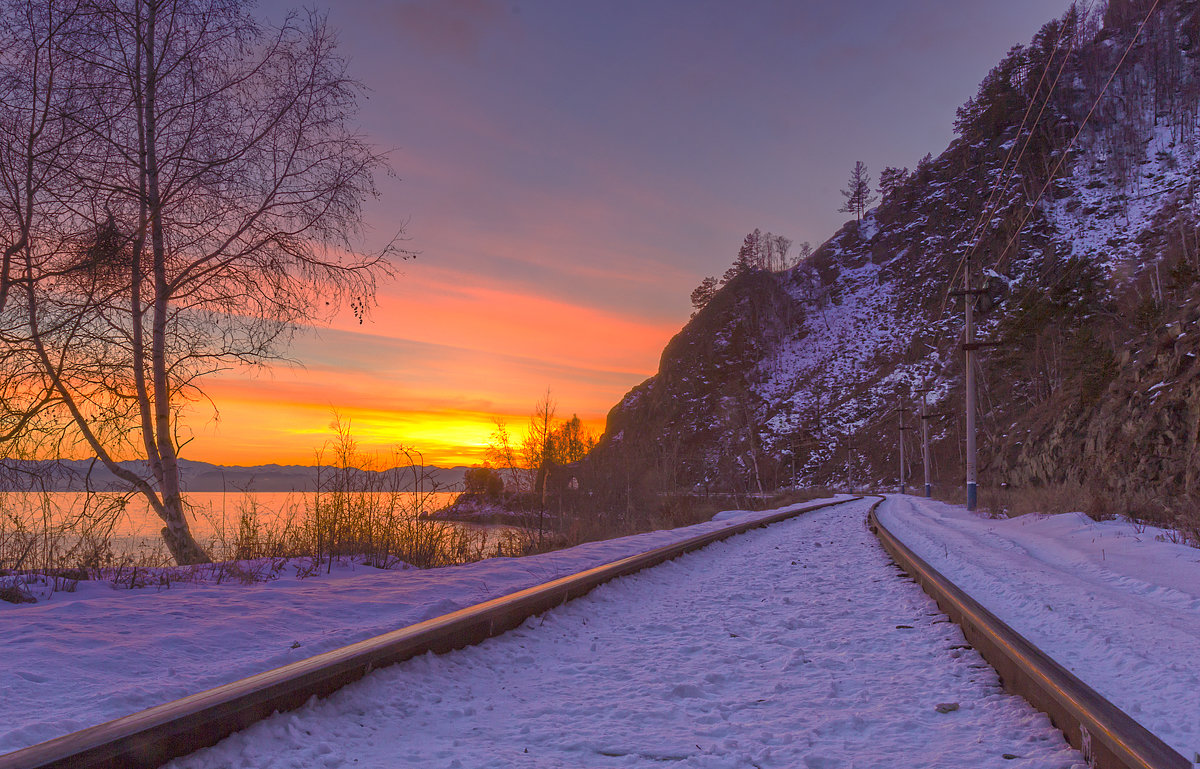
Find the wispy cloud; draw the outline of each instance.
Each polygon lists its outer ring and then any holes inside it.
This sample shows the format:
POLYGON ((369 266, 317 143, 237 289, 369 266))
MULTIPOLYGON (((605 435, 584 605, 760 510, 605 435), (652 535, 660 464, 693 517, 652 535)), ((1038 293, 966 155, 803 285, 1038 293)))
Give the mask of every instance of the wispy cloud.
POLYGON ((499 0, 375 0, 369 4, 369 15, 378 22, 388 23, 402 44, 416 47, 426 56, 437 59, 452 57, 477 63, 481 49, 489 37, 501 31, 513 31, 517 14, 515 4, 499 0))
MULTIPOLYGON (((1070 0, 928 0, 843 3, 614 0, 611 4, 548 0, 340 0, 328 8, 356 76, 370 89, 361 114, 365 133, 390 155, 397 176, 379 179, 383 196, 366 210, 375 232, 385 239, 404 222, 420 258, 380 292, 378 308, 368 325, 343 316, 314 336, 303 335, 292 352, 307 368, 277 368, 255 378, 239 372, 213 380, 209 389, 222 414, 216 425, 197 404, 190 456, 304 460, 323 439, 334 406, 375 446, 396 441, 417 443, 445 461, 477 456, 497 414, 518 422, 548 385, 564 409, 597 423, 627 389, 655 371, 662 348, 688 316, 688 293, 705 274, 720 274, 733 258, 744 234, 756 226, 816 244, 842 223, 839 190, 856 159, 878 172, 885 165, 912 165, 927 152, 938 153, 950 138, 950 117, 1004 51, 1064 9, 1070 0)), ((292 0, 263 0, 268 12, 293 5, 292 0)))

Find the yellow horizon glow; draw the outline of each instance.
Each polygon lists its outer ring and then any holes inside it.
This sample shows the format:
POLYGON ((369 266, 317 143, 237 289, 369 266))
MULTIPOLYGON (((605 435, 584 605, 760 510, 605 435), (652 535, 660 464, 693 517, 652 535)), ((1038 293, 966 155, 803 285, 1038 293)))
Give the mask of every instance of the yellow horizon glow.
MULTIPOLYGON (((186 458, 215 464, 248 466, 267 464, 315 465, 321 452, 327 462, 335 439, 335 419, 347 430, 361 453, 375 458, 384 465, 405 464, 396 453, 403 449, 414 450, 413 462, 446 467, 484 465, 490 438, 496 429, 495 419, 503 419, 514 439, 519 440, 526 430, 530 414, 499 414, 461 411, 457 412, 382 411, 350 406, 333 410, 324 404, 241 400, 224 402, 219 420, 194 429, 197 441, 183 453, 186 458), (246 424, 252 420, 259 425, 252 439, 243 439, 234 444, 220 440, 229 424, 246 424)), ((604 416, 579 414, 582 423, 598 437, 604 429, 604 416)), ((559 417, 570 418, 572 412, 559 417)))
MULTIPOLYGON (((576 415, 598 437, 604 430, 607 413, 627 391, 651 374, 676 325, 501 286, 497 283, 434 268, 382 290, 377 318, 362 325, 340 316, 327 326, 299 333, 290 352, 303 366, 280 364, 230 369, 198 381, 203 397, 182 406, 179 425, 180 458, 222 465, 314 465, 320 451, 333 443, 335 414, 347 428, 363 454, 385 461, 398 446, 419 450, 425 464, 444 467, 482 465, 497 419, 504 420, 514 441, 524 435, 536 403, 550 390, 560 420, 576 415)), ((137 456, 141 438, 135 436, 128 453, 137 456)))
POLYGON ((560 420, 577 415, 598 436, 603 432, 608 411, 633 387, 655 371, 661 351, 679 325, 593 307, 429 265, 424 266, 381 290, 374 318, 361 325, 348 313, 312 333, 301 334, 291 352, 305 367, 280 366, 229 371, 208 378, 200 384, 208 399, 186 407, 183 421, 194 440, 182 452, 184 458, 226 465, 315 464, 318 450, 332 442, 335 411, 363 452, 384 459, 401 444, 422 452, 425 464, 445 467, 482 465, 497 417, 504 420, 516 441, 524 434, 534 407, 549 387, 560 420))

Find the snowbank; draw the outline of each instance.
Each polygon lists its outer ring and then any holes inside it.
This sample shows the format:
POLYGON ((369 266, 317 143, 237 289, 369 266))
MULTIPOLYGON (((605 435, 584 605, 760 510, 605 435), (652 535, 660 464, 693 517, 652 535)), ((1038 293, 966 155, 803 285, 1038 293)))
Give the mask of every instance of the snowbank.
POLYGON ((960 507, 913 497, 890 496, 877 512, 881 522, 918 555, 1036 645, 1187 758, 1200 761, 1200 550, 1172 542, 1172 533, 1119 521, 1097 522, 1082 514, 1030 515, 1009 519, 988 519, 960 507))
MULTIPOLYGON (((75 594, 55 593, 51 600, 33 605, 0 604, 0 753, 4 753, 468 606, 699 534, 775 513, 742 511, 705 524, 602 541, 526 558, 502 558, 435 570, 382 571, 363 566, 335 568, 332 574, 300 579, 287 572, 278 580, 259 584, 174 584, 168 589, 115 590, 103 583, 82 583, 75 594)), ((790 507, 794 509, 819 503, 815 500, 790 507)))

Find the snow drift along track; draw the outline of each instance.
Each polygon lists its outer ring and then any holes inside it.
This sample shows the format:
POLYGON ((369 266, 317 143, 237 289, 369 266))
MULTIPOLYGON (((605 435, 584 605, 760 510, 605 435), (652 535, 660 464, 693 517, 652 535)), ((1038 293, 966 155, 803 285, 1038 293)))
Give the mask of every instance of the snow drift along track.
POLYGON ((1101 696, 962 591, 903 544, 879 522, 874 512, 883 501, 882 497, 868 513, 869 525, 889 554, 937 603, 940 609, 961 627, 966 640, 997 670, 1006 689, 1021 696, 1049 716, 1051 720, 1088 759, 1090 765, 1103 769, 1187 769, 1193 765, 1157 737, 1101 696))
POLYGON ((216 743, 275 712, 295 709, 313 697, 325 696, 379 668, 431 651, 441 653, 476 643, 519 626, 524 620, 586 593, 607 581, 645 569, 721 540, 815 510, 860 499, 854 498, 806 506, 717 530, 458 611, 83 730, 0 756, 0 769, 148 769, 216 743))
POLYGON ((445 655, 428 654, 379 671, 321 700, 265 720, 209 749, 170 762, 164 769, 402 769, 617 769, 750 769, 866 769, 1086 769, 1084 760, 1043 713, 1001 687, 998 676, 929 597, 893 563, 864 524, 872 499, 833 506, 720 542, 657 567, 600 586, 589 594, 530 619, 509 633, 445 655))

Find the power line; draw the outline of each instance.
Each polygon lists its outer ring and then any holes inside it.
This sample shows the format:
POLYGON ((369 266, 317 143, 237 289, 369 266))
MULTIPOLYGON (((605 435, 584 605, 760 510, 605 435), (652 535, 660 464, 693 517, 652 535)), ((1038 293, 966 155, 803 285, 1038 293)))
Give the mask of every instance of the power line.
POLYGON ((1008 257, 1011 248, 1020 234, 1036 206, 1052 182, 1076 143, 1125 61, 1161 1, 1154 0, 1149 11, 1130 41, 1113 71, 1093 103, 1087 114, 1065 150, 1061 154, 1055 166, 1047 178, 1037 196, 1032 200, 1020 225, 1008 242, 996 263, 995 267, 998 271, 1008 257))
MULTIPOLYGON (((969 510, 975 509, 976 499, 975 424, 975 368, 973 351, 984 344, 974 342, 973 310, 975 294, 983 292, 971 286, 970 260, 979 242, 975 241, 969 244, 958 264, 948 286, 938 318, 943 315, 951 294, 960 293, 964 296, 966 314, 965 337, 963 348, 965 355, 966 422, 967 460, 967 506, 969 510), (963 289, 958 293, 952 289, 960 271, 963 275, 963 289)), ((1032 200, 1019 225, 994 264, 994 269, 999 270, 1004 264, 1012 248, 1036 206, 1051 184, 1116 77, 1142 32, 1159 5, 1160 0, 1155 0, 1152 5, 1071 140, 1063 151, 1038 193, 1032 200)), ((1065 55, 1054 85, 1056 85, 1068 59, 1065 55)), ((1053 85, 1042 106, 1043 113, 1053 93, 1053 85)), ((984 215, 990 215, 994 208, 985 204, 984 215)), ((1022 156, 1032 136, 1032 129, 1022 149, 1022 156)), ((1033 102, 1025 113, 1028 118, 1033 102)))
MULTIPOLYGON (((1057 87, 1075 44, 1074 34, 1038 113, 1027 134, 1015 161, 1009 170, 1009 163, 1017 143, 1015 139, 1010 146, 997 180, 993 185, 988 199, 968 238, 968 249, 959 260, 947 285, 947 290, 937 317, 941 317, 944 313, 950 297, 950 293, 965 263, 971 258, 978 246, 978 238, 981 234, 984 223, 990 220, 999 204, 1001 190, 1007 189, 1021 162, 1032 140, 1034 129, 1040 121, 1057 87)), ((1017 132, 1019 138, 1025 128, 1039 92, 1055 55, 1058 51, 1066 28, 1065 23, 1060 28, 1050 57, 1043 68, 1038 83, 1028 104, 1017 132)))
MULTIPOLYGON (((1024 228, 1035 207, 1052 182, 1109 88, 1159 4, 1160 0, 1155 0, 1147 14, 1130 40, 1120 59, 1107 80, 1072 139, 1060 157, 1038 194, 1030 204, 1020 224, 1006 245, 995 265, 995 270, 1000 271, 1011 254, 1010 250, 1024 228)), ((1028 286, 1020 295, 1021 303, 1035 291, 1036 286, 1028 286)), ((1063 275, 1049 287, 1057 286, 1067 276, 1063 275)))

